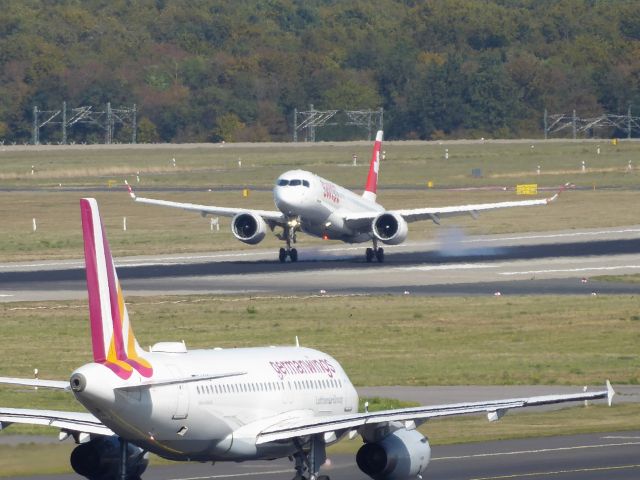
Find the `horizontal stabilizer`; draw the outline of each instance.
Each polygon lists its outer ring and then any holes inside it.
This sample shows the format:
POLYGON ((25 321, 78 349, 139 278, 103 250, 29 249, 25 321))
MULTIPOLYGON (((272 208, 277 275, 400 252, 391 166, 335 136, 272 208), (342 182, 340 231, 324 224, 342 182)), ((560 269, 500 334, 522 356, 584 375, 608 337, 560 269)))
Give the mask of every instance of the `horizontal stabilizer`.
POLYGON ((69 381, 46 380, 36 379, 15 378, 9 377, 0 377, 0 384, 8 384, 47 388, 65 390, 70 391, 70 386, 69 381))

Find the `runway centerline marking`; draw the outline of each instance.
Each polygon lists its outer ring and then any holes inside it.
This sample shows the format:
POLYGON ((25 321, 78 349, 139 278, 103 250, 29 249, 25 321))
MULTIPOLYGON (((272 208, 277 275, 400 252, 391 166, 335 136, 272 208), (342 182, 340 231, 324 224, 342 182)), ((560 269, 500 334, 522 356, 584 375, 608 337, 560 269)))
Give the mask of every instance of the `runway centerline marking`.
POLYGON ((568 447, 561 447, 544 449, 528 450, 504 452, 498 452, 458 456, 438 457, 432 458, 432 461, 441 460, 452 460, 487 457, 502 456, 514 455, 533 454, 555 452, 562 451, 579 450, 597 448, 615 447, 626 446, 640 445, 640 442, 625 442, 621 443, 612 443, 592 445, 583 445, 568 447))
POLYGON ((499 272, 499 275, 511 276, 514 275, 529 275, 534 274, 557 273, 572 273, 592 271, 601 271, 624 270, 635 270, 640 269, 640 265, 622 265, 620 266, 592 267, 571 268, 561 269, 549 269, 537 270, 521 271, 499 272))
POLYGON ((604 467, 583 468, 577 469, 570 469, 553 471, 543 472, 536 472, 486 477, 477 477, 469 480, 491 480, 510 479, 543 476, 561 475, 571 473, 608 471, 630 469, 640 468, 640 464, 631 464, 633 465, 628 465, 604 467))

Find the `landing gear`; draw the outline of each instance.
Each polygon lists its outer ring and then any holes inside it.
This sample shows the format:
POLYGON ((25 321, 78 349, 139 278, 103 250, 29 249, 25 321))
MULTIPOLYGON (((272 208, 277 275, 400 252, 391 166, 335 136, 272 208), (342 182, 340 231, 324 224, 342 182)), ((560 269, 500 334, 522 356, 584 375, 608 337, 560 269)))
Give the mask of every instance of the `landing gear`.
POLYGON ((304 446, 298 445, 299 451, 292 457, 295 461, 295 467, 296 473, 293 480, 330 480, 328 476, 324 475, 318 475, 320 467, 326 460, 325 444, 323 440, 322 436, 315 435, 311 437, 309 444, 304 446))
POLYGON ((374 239, 374 248, 367 248, 365 252, 366 263, 371 263, 374 258, 374 256, 379 263, 384 263, 384 249, 381 247, 377 247, 377 243, 374 239))
POLYGON ((296 248, 292 248, 290 244, 296 242, 295 230, 287 226, 284 230, 284 234, 283 236, 286 241, 287 245, 286 249, 284 248, 280 248, 279 253, 279 261, 283 264, 288 256, 292 262, 297 262, 298 258, 298 253, 296 248))

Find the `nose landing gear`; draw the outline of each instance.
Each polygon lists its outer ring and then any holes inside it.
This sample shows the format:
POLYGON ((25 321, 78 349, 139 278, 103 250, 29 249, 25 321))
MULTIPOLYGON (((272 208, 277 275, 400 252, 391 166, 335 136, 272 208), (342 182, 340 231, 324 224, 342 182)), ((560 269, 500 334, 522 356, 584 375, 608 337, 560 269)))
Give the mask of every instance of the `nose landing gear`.
POLYGON ((279 253, 279 261, 283 264, 288 256, 292 262, 297 262, 298 258, 298 253, 296 248, 292 248, 291 244, 296 242, 295 228, 288 226, 284 228, 284 233, 283 237, 287 244, 286 248, 280 248, 279 253))

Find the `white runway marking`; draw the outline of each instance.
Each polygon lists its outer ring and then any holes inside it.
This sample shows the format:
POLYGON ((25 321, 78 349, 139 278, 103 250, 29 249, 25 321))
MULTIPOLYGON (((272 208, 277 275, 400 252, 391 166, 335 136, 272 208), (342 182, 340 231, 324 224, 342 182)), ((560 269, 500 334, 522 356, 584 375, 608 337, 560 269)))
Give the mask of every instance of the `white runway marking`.
POLYGON ((459 264, 455 265, 437 265, 423 266, 401 267, 396 268, 393 270, 410 271, 436 271, 459 270, 480 269, 495 268, 499 268, 505 265, 502 264, 459 264))
POLYGON ((530 275, 534 274, 557 273, 572 273, 594 271, 602 271, 625 270, 635 270, 640 269, 640 265, 621 265, 623 266, 599 267, 584 267, 578 268, 556 269, 533 270, 525 271, 497 272, 501 275, 509 276, 516 275, 530 275))
POLYGON ((171 479, 172 480, 204 480, 226 478, 242 477, 249 476, 253 476, 271 474, 281 474, 292 473, 293 469, 289 469, 285 470, 277 470, 269 471, 251 472, 231 474, 224 474, 207 476, 189 477, 182 477, 171 479))
POLYGON ((599 472, 640 468, 640 464, 634 464, 630 465, 602 467, 571 469, 559 470, 555 471, 537 472, 526 473, 497 476, 473 478, 469 480, 490 480, 513 479, 530 477, 549 476, 555 476, 569 473, 588 472, 599 472))
POLYGON ((0 294, 0 297, 12 297, 15 295, 11 294, 0 294))
POLYGON ((464 240, 460 243, 492 243, 504 241, 524 240, 533 239, 547 239, 572 237, 591 236, 595 236, 611 234, 636 233, 640 233, 640 229, 632 228, 631 229, 609 230, 590 232, 575 232, 567 233, 545 234, 537 234, 508 237, 489 238, 471 239, 464 240))
POLYGON ((564 451, 579 450, 597 448, 602 448, 626 446, 640 445, 640 442, 626 442, 622 443, 601 444, 593 445, 583 445, 568 447, 563 447, 543 449, 502 452, 466 455, 462 456, 438 457, 432 458, 432 461, 441 460, 450 460, 474 458, 504 456, 515 455, 534 454, 564 451))

